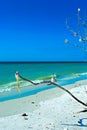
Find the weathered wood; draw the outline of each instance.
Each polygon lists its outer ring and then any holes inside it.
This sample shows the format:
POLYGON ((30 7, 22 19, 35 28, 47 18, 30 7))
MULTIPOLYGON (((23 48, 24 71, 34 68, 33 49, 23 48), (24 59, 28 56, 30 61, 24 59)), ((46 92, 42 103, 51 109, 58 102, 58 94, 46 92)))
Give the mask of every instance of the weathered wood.
POLYGON ((34 82, 30 80, 25 78, 18 74, 19 78, 21 78, 21 79, 29 82, 34 85, 38 85, 41 84, 46 83, 50 85, 53 85, 61 89, 66 92, 72 97, 74 98, 72 99, 74 99, 81 104, 87 107, 87 104, 82 101, 72 94, 70 91, 63 87, 54 82, 48 81, 43 81, 39 83, 34 83, 34 82))

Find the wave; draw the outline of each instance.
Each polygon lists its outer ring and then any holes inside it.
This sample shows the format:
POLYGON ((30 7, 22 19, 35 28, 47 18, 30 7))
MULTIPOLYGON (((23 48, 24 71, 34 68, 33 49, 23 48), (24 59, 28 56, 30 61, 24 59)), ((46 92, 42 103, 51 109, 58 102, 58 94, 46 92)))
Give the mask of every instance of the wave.
MULTIPOLYGON (((5 84, 1 86, 0 87, 0 102, 3 101, 9 100, 11 99, 20 98, 25 96, 29 96, 33 94, 35 94, 42 91, 56 87, 52 85, 47 85, 46 83, 38 85, 33 85, 30 83, 26 81, 21 81, 20 79, 19 83, 20 82, 21 91, 19 92, 18 93, 17 82, 13 82, 6 84, 5 84)), ((75 83, 76 81, 80 81, 81 80, 86 79, 87 73, 71 73, 73 74, 61 75, 58 77, 57 76, 57 81, 60 86, 63 86, 75 83)), ((41 82, 45 80, 34 80, 35 81, 32 81, 36 83, 41 82)))
POLYGON ((7 88, 3 89, 0 89, 0 93, 4 92, 11 91, 11 88, 7 88))
POLYGON ((12 91, 11 90, 16 84, 16 82, 10 82, 12 83, 5 84, 1 86, 0 87, 0 93, 8 91, 12 91))
POLYGON ((79 75, 83 75, 87 76, 87 72, 83 73, 79 73, 79 75))
MULTIPOLYGON (((87 73, 87 72, 85 73, 73 73, 64 75, 60 75, 60 77, 58 74, 57 78, 57 82, 61 85, 65 85, 66 83, 66 85, 70 83, 68 82, 72 80, 74 81, 77 80, 75 81, 80 80, 83 78, 86 79, 87 73)), ((37 85, 35 86, 30 83, 26 81, 21 81, 20 79, 19 83, 20 81, 20 86, 22 90, 22 91, 26 89, 27 90, 36 90, 34 89, 43 88, 41 87, 46 86, 46 84, 41 85, 37 85)), ((10 92, 16 90, 14 91, 18 91, 17 88, 17 82, 10 82, 12 83, 5 84, 1 86, 0 87, 0 93, 6 92, 10 92)), ((46 80, 50 79, 48 78, 52 76, 45 76, 45 78, 41 77, 42 78, 32 81, 36 83, 41 82, 45 80, 46 80)))
MULTIPOLYGON (((0 93, 10 91, 14 90, 12 89, 17 89, 17 82, 10 82, 12 83, 5 84, 1 86, 0 87, 0 93)), ((29 87, 31 89, 35 86, 30 83, 25 81, 19 81, 20 83, 20 87, 23 88, 29 87)), ((42 80, 35 80, 32 82, 38 83, 44 81, 42 80)))
MULTIPOLYGON (((31 83, 23 81, 20 81, 20 83, 21 91, 19 92, 17 87, 17 83, 15 82, 7 84, 6 84, 1 88, 0 89, 0 102, 13 99, 18 98, 20 98, 26 96, 30 96, 30 95, 38 93, 38 92, 46 90, 51 88, 55 86, 50 86, 45 83, 41 85, 42 84, 38 85, 32 85, 31 83)), ((43 80, 36 80, 33 82, 40 82, 43 80)))
POLYGON ((79 74, 77 73, 71 73, 73 74, 68 74, 62 75, 57 79, 62 80, 69 80, 74 78, 78 78, 79 76, 79 74))

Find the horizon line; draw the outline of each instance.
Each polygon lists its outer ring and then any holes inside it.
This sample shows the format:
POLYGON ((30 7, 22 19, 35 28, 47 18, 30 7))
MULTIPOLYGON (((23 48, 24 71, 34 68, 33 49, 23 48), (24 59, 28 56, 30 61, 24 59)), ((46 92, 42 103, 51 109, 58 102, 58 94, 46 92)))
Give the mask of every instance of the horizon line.
POLYGON ((87 61, 0 61, 0 63, 87 63, 87 61))

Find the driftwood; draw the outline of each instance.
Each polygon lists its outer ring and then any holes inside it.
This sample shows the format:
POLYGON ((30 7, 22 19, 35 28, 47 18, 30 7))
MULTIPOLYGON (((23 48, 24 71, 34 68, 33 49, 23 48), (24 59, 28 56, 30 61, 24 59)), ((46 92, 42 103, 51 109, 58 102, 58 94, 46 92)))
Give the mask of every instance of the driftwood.
POLYGON ((52 83, 49 81, 44 81, 37 83, 34 82, 21 76, 20 74, 19 77, 23 80, 27 81, 34 85, 38 85, 41 84, 46 83, 50 85, 52 83))
POLYGON ((55 83, 51 83, 54 85, 58 87, 66 92, 76 100, 76 101, 85 106, 87 106, 87 104, 83 102, 80 100, 75 96, 68 90, 63 87, 62 87, 55 83))
POLYGON ((33 84, 33 85, 37 85, 41 84, 46 83, 49 85, 53 85, 61 89, 66 92, 78 102, 83 105, 87 107, 87 104, 82 101, 72 94, 70 91, 63 87, 54 82, 48 81, 50 80, 46 81, 43 81, 39 83, 36 83, 30 80, 25 78, 20 75, 18 74, 20 73, 17 73, 18 77, 22 79, 23 80, 27 81, 33 84))

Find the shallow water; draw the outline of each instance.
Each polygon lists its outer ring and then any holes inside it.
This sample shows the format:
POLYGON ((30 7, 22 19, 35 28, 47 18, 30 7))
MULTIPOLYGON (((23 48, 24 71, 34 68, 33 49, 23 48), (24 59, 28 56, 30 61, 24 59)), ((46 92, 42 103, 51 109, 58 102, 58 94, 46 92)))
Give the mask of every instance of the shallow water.
POLYGON ((53 88, 55 86, 51 86, 44 84, 45 85, 34 86, 29 83, 24 81, 20 81, 21 89, 20 93, 19 91, 18 93, 17 86, 17 85, 15 77, 15 72, 18 71, 19 71, 20 75, 24 76, 25 77, 38 82, 38 81, 43 80, 50 79, 50 78, 54 72, 57 76, 57 81, 59 85, 64 85, 71 84, 77 81, 87 79, 87 63, 0 63, 0 74, 1 72, 0 79, 0 101, 3 101, 16 98, 20 98, 21 97, 30 95, 35 94, 41 91, 43 91, 47 89, 53 88))

